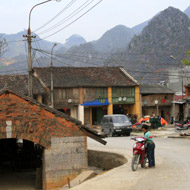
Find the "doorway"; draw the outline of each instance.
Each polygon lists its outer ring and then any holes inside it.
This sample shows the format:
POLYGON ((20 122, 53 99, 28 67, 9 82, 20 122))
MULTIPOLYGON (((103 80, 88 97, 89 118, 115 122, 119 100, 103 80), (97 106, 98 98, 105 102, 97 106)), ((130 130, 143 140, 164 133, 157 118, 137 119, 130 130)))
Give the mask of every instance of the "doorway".
POLYGON ((98 107, 96 108, 92 108, 92 124, 95 125, 99 125, 101 122, 103 115, 103 108, 102 107, 98 107))
POLYGON ((124 110, 123 105, 114 105, 113 108, 113 113, 116 114, 124 114, 124 110))
POLYGON ((42 168, 42 159, 43 147, 30 141, 19 139, 0 139, 0 189, 7 190, 9 189, 14 190, 27 190, 42 189, 42 173, 40 168, 42 168))

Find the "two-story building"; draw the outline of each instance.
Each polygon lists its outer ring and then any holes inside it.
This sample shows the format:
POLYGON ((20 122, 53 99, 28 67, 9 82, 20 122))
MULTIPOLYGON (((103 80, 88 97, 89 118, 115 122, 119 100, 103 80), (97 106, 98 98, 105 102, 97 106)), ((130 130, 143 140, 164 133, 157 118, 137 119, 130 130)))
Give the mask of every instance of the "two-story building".
POLYGON ((161 85, 141 85, 140 88, 141 99, 142 105, 142 116, 148 115, 152 116, 151 115, 159 116, 158 115, 162 117, 170 123, 171 117, 174 117, 175 113, 173 102, 174 98, 174 92, 165 86, 161 85))
MULTIPOLYGON (((137 81, 131 76, 123 68, 115 67, 68 67, 38 68, 34 68, 34 72, 38 74, 40 78, 50 90, 51 86, 51 73, 53 74, 54 104, 54 108, 68 114, 69 115, 80 120, 81 121, 86 124, 99 124, 103 116, 107 114, 117 114, 115 113, 137 115, 138 119, 141 117, 140 100, 139 85, 137 81)), ((35 98, 47 104, 50 104, 50 97, 48 100, 43 94, 34 94, 35 98)), ((34 92, 36 91, 35 86, 34 87, 34 92)))
MULTIPOLYGON (((34 68, 34 73, 38 75, 38 77, 33 77, 33 95, 36 100, 47 105, 51 105, 50 91, 51 87, 51 72, 53 75, 53 86, 54 108, 67 114, 81 121, 86 124, 99 124, 103 116, 107 114, 126 114, 137 115, 137 119, 141 117, 141 107, 139 85, 137 81, 122 68, 116 67, 84 67, 80 68, 74 67, 55 67, 49 68, 34 68), (40 80, 44 83, 45 87, 39 82, 40 80)), ((28 75, 0 75, 0 89, 7 87, 14 90, 14 91, 27 96, 28 94, 28 75)))

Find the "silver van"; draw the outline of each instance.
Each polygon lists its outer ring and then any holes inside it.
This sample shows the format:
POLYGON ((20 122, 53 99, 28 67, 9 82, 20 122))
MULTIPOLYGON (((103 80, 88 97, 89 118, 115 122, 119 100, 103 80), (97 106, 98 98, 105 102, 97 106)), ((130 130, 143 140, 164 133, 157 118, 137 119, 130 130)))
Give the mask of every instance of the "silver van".
POLYGON ((104 115, 104 116, 101 122, 101 128, 102 132, 110 136, 119 135, 123 134, 124 135, 130 136, 130 134, 132 130, 132 124, 128 117, 126 115, 118 114, 114 114, 112 115, 104 115))

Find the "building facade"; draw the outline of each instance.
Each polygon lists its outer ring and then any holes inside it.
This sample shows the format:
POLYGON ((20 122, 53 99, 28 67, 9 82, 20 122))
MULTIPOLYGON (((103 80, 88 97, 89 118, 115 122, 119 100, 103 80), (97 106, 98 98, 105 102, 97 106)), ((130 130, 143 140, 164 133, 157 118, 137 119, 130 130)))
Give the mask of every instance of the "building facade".
MULTIPOLYGON (((141 116, 140 103, 139 86, 138 82, 126 72, 123 68, 115 67, 87 67, 89 68, 63 67, 59 68, 53 67, 55 68, 34 68, 34 70, 45 83, 48 88, 50 89, 51 82, 49 77, 51 72, 53 73, 54 82, 54 108, 59 110, 75 118, 79 119, 82 123, 89 124, 100 124, 103 115, 110 114, 127 114, 136 115, 139 119, 141 116)), ((39 95, 37 93, 36 98, 39 99, 44 99, 39 95)), ((43 100, 47 103, 47 101, 43 100)))
POLYGON ((140 88, 141 97, 142 107, 142 116, 150 115, 150 116, 154 115, 163 117, 167 122, 170 122, 172 117, 174 117, 175 113, 173 101, 174 101, 174 92, 168 88, 164 86, 160 85, 141 85, 140 88))
MULTIPOLYGON (((137 118, 141 118, 141 108, 140 91, 138 82, 122 68, 116 67, 86 67, 82 68, 74 67, 55 67, 49 68, 34 68, 33 85, 33 97, 39 102, 52 106, 51 99, 51 72, 53 75, 53 107, 58 110, 81 121, 85 124, 99 124, 104 114, 126 114, 134 116, 137 118)), ((27 96, 28 94, 28 75, 0 75, 0 89, 7 87, 14 90, 14 91, 27 96)))
MULTIPOLYGON (((37 188, 46 190, 59 188, 67 184, 68 179, 71 180, 77 176, 82 171, 88 169, 87 152, 87 136, 88 136, 104 144, 105 143, 98 135, 91 131, 81 124, 81 122, 69 116, 47 106, 39 103, 30 98, 18 94, 9 90, 0 91, 0 147, 1 151, 0 158, 1 172, 7 168, 11 171, 24 170, 36 170, 35 181, 41 181, 42 185, 37 188)), ((5 171, 4 175, 6 175, 5 171)))

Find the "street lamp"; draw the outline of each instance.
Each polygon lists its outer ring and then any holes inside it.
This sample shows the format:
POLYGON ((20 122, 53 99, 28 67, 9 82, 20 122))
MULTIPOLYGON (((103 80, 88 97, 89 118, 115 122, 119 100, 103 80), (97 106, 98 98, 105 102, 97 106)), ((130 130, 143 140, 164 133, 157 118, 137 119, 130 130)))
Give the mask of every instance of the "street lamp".
POLYGON ((57 44, 55 42, 51 50, 51 105, 53 109, 54 107, 54 103, 53 90, 54 87, 52 86, 54 85, 53 82, 53 50, 54 48, 57 44))
MULTIPOLYGON (((33 97, 33 91, 32 76, 32 64, 31 49, 31 44, 32 38, 35 38, 35 36, 31 36, 31 30, 30 26, 31 20, 31 14, 33 9, 38 6, 49 2, 54 0, 48 0, 44 1, 33 6, 30 11, 29 14, 29 24, 28 28, 27 35, 25 35, 23 36, 27 38, 28 46, 28 84, 29 96, 32 97, 33 97)), ((62 0, 57 0, 55 1, 59 2, 62 0)))
POLYGON ((183 63, 177 59, 172 55, 170 55, 170 58, 176 61, 180 64, 181 64, 181 77, 182 75, 181 87, 182 99, 183 101, 183 76, 184 74, 183 63))

